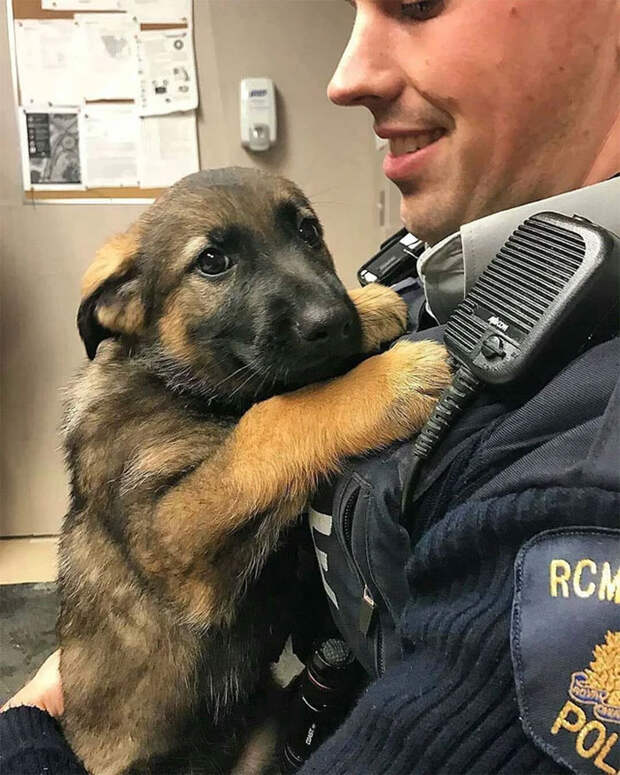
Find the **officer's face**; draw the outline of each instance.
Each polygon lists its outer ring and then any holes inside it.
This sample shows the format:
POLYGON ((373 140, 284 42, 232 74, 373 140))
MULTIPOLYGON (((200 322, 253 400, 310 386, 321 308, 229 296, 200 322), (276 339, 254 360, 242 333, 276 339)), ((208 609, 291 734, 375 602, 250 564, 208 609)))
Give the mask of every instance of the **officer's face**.
POLYGON ((370 0, 356 0, 355 22, 351 37, 327 93, 337 104, 366 106, 374 115, 376 133, 391 140, 383 171, 397 184, 403 195, 401 213, 405 225, 418 236, 434 243, 467 222, 496 211, 572 189, 602 179, 620 169, 619 115, 620 97, 620 0, 370 0))

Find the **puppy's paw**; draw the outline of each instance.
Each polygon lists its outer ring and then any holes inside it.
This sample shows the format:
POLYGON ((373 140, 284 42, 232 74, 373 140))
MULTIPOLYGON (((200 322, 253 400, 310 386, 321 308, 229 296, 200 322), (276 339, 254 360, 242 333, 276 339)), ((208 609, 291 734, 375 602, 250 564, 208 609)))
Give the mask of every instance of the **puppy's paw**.
POLYGON ((391 389, 392 401, 389 411, 390 419, 395 422, 395 438, 403 438, 419 431, 427 421, 442 391, 450 384, 452 376, 448 364, 446 348, 442 345, 429 341, 411 342, 403 340, 379 357, 386 360, 388 381, 391 389))
POLYGON ((407 317, 407 307, 401 297, 389 288, 376 283, 372 283, 362 288, 349 291, 349 295, 355 305, 361 322, 362 332, 362 347, 364 352, 371 352, 377 350, 383 344, 394 340, 406 331, 407 317))

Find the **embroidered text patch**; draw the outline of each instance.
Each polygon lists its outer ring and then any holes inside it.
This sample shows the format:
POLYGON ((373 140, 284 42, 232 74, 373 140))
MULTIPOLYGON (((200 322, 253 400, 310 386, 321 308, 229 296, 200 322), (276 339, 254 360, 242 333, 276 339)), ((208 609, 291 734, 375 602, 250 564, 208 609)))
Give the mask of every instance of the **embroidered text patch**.
POLYGON ((512 614, 511 647, 521 718, 526 734, 551 757, 580 775, 620 775, 620 530, 584 527, 553 530, 537 535, 521 548, 515 564, 515 595, 512 614))

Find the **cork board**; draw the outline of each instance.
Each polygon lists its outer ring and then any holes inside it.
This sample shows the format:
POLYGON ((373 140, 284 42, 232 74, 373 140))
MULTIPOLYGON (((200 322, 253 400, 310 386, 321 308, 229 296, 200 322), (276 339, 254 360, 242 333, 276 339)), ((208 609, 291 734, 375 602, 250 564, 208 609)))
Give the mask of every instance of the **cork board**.
MULTIPOLYGON (((127 186, 104 188, 87 188, 83 190, 70 190, 54 189, 50 186, 44 190, 24 190, 25 201, 65 200, 120 199, 139 199, 152 200, 161 194, 165 188, 144 188, 127 186)), ((61 11, 45 10, 41 8, 41 0, 9 0, 9 12, 8 24, 12 26, 15 20, 22 19, 73 19, 74 14, 79 11, 61 11)), ((187 24, 172 23, 168 24, 157 24, 149 23, 140 25, 141 30, 174 29, 182 29, 187 28, 187 24)), ((89 11, 87 13, 111 13, 111 11, 89 11)), ((114 102, 130 102, 126 100, 114 100, 114 102)), ((18 85, 16 80, 15 87, 17 93, 18 85)), ((106 103, 105 99, 96 102, 106 103)))

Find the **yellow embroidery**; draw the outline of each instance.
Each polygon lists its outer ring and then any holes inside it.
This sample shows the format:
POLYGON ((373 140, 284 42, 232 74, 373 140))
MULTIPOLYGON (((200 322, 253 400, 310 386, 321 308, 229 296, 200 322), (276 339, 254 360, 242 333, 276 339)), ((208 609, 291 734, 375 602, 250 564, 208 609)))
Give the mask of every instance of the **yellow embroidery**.
POLYGON ((618 775, 618 771, 608 764, 606 758, 618 740, 618 734, 614 732, 607 736, 608 732, 604 724, 596 720, 586 723, 586 715, 581 708, 569 700, 560 711, 551 728, 551 733, 555 735, 561 728, 573 733, 578 732, 575 741, 575 750, 580 757, 587 759, 595 757, 593 762, 595 766, 607 775, 618 775), (590 733, 596 733, 595 739, 587 740, 590 733))
POLYGON ((613 579, 611 577, 611 568, 609 563, 605 562, 601 573, 601 579, 598 596, 601 601, 606 598, 609 602, 613 599, 616 604, 620 604, 620 566, 617 570, 613 579))
MULTIPOLYGON (((556 735, 562 729, 575 734, 575 752, 584 759, 593 759, 593 764, 607 775, 620 775, 606 760, 610 752, 618 742, 618 733, 609 731, 604 722, 620 723, 620 632, 607 631, 604 644, 595 645, 593 652, 594 659, 586 670, 572 673, 569 694, 572 699, 566 702, 558 714, 551 728, 551 734, 556 735), (589 720, 583 708, 575 703, 593 706, 594 720, 589 720)), ((583 560, 582 569, 590 561, 583 560)))
POLYGON ((550 593, 553 598, 558 596, 557 588, 560 584, 562 588, 562 597, 569 597, 568 579, 570 578, 571 570, 569 563, 567 561, 560 559, 553 559, 550 564, 550 593), (563 573, 559 573, 560 569, 563 573))
POLYGON ((552 734, 557 734, 561 727, 572 732, 577 732, 582 728, 586 720, 586 716, 583 710, 578 706, 570 701, 567 701, 559 713, 551 729, 552 734), (576 718, 573 722, 569 721, 568 714, 572 712, 576 718))
POLYGON ((593 652, 595 659, 585 671, 588 684, 595 689, 600 689, 606 692, 606 704, 620 709, 620 632, 613 632, 607 631, 605 644, 596 646, 593 652))
POLYGON ((581 559, 576 565, 573 578, 573 587, 576 595, 583 598, 587 598, 593 594, 597 586, 591 581, 589 583, 585 589, 581 587, 581 576, 584 569, 588 567, 592 575, 596 575, 597 571, 596 563, 589 559, 581 559))
POLYGON ((576 749, 579 755, 585 758, 591 758, 601 749, 606 738, 606 730, 603 724, 599 721, 593 720, 584 725, 577 735, 576 742, 576 749), (591 732, 597 732, 596 739, 586 748, 586 739, 591 732))
POLYGON ((612 602, 620 605, 620 566, 612 577, 612 569, 609 562, 600 563, 600 577, 596 578, 599 574, 599 568, 595 562, 588 558, 582 558, 576 564, 573 571, 569 562, 563 559, 554 559, 549 562, 549 588, 551 597, 557 597, 568 598, 573 594, 581 598, 589 598, 595 596, 598 582, 598 600, 612 602))

